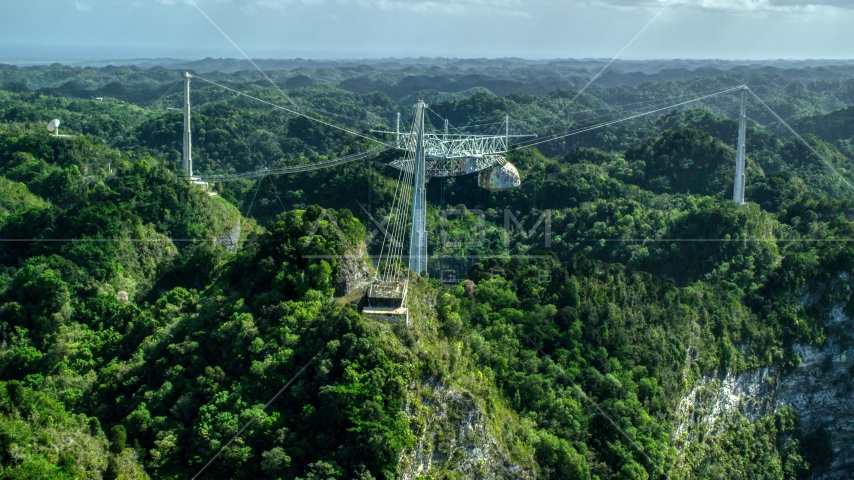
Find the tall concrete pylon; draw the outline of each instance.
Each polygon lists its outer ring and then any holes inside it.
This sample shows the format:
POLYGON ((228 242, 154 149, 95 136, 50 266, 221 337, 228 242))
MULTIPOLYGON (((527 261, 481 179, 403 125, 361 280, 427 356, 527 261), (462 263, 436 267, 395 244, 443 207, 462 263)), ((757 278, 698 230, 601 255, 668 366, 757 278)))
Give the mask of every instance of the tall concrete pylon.
POLYGON ((192 167, 191 138, 190 101, 190 84, 191 74, 188 72, 184 72, 183 76, 185 80, 185 91, 184 114, 183 145, 183 152, 182 167, 190 179, 193 174, 192 167))
POLYGON ((741 87, 741 111, 737 151, 737 161, 735 173, 733 199, 737 205, 746 205, 745 199, 746 141, 746 103, 748 88, 746 85, 741 87))
POLYGON ((410 239, 409 264, 410 270, 418 274, 424 274, 427 269, 427 243, 426 220, 426 176, 424 130, 425 102, 419 101, 416 107, 416 118, 415 122, 416 134, 416 145, 414 161, 413 198, 412 202, 413 208, 413 220, 410 239))

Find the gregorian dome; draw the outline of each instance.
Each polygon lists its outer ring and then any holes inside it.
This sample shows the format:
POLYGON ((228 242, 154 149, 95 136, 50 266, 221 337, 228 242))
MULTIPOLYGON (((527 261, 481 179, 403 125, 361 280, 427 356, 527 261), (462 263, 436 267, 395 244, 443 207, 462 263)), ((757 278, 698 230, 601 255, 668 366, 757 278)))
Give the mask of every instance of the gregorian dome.
POLYGON ((515 166, 508 162, 504 162, 503 164, 497 165, 489 169, 480 171, 478 179, 478 186, 485 189, 493 191, 503 191, 518 187, 521 183, 521 178, 519 173, 515 166))

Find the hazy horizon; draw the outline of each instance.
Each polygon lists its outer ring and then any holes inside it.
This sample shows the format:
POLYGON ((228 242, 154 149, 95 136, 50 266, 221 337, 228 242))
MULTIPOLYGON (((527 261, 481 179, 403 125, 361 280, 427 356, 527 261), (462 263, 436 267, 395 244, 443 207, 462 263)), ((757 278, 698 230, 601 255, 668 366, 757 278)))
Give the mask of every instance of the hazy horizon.
MULTIPOLYGON (((476 61, 516 61, 521 63, 542 64, 553 62, 598 62, 605 63, 613 60, 606 57, 574 57, 530 58, 514 56, 496 57, 481 56, 457 57, 435 56, 379 56, 375 57, 251 57, 254 62, 308 62, 319 63, 390 62, 413 63, 420 61, 438 62, 443 60, 455 62, 476 61)), ((234 62, 249 62, 245 58, 208 56, 202 57, 172 57, 168 56, 156 57, 111 57, 107 56, 77 57, 68 56, 63 58, 43 57, 0 57, 0 64, 14 65, 20 67, 53 65, 57 63, 62 65, 82 68, 87 66, 98 67, 106 66, 113 62, 118 62, 122 65, 132 65, 136 62, 151 64, 185 62, 189 63, 209 61, 234 62)), ((728 59, 720 58, 685 57, 654 58, 641 58, 617 59, 613 61, 613 66, 651 62, 687 62, 696 63, 711 62, 737 65, 787 63, 802 63, 841 64, 854 62, 854 58, 741 58, 728 59)))
POLYGON ((835 0, 612 0, 561 2, 553 0, 443 0, 403 2, 395 0, 326 1, 258 0, 141 0, 118 4, 104 0, 36 0, 4 5, 5 14, 0 20, 0 62, 78 62, 111 59, 150 59, 169 58, 189 60, 210 58, 311 59, 333 60, 436 57, 445 58, 610 59, 616 55, 625 60, 712 59, 740 61, 829 59, 842 60, 854 58, 854 3, 835 0))

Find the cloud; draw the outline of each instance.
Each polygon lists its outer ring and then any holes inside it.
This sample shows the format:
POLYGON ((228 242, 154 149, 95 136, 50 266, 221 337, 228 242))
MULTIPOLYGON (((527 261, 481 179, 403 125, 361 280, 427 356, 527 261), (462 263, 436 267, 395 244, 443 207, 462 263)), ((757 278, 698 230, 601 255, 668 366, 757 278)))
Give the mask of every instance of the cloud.
POLYGON ((799 0, 772 0, 772 4, 779 7, 793 6, 798 7, 832 7, 846 9, 854 9, 854 3, 850 0, 823 0, 819 1, 811 0, 813 1, 799 0))
MULTIPOLYGON (((829 9, 854 9, 854 1, 850 0, 673 0, 673 6, 679 6, 705 10, 730 11, 738 12, 765 11, 792 12, 824 10, 829 9)), ((586 4, 613 7, 660 7, 667 3, 667 0, 589 0, 586 4)))
MULTIPOLYGON (((296 4, 333 6, 345 4, 355 5, 365 9, 467 17, 528 17, 551 12, 561 14, 572 8, 605 8, 657 10, 667 5, 669 0, 463 0, 193 0, 202 7, 214 4, 229 4, 237 6, 247 12, 255 13, 266 10, 280 10, 296 4)), ((677 8, 714 12, 738 13, 765 12, 796 13, 826 12, 843 9, 849 11, 854 10, 854 0, 672 0, 671 8, 677 8)), ((151 3, 162 5, 189 5, 188 0, 146 0, 151 3)))
POLYGON ((525 13, 521 8, 524 3, 520 0, 389 0, 355 0, 358 5, 368 8, 376 8, 384 10, 406 10, 419 13, 438 13, 456 15, 472 15, 499 14, 517 16, 525 13))
MULTIPOLYGON (((351 4, 368 9, 407 11, 426 14, 446 14, 462 16, 485 15, 520 16, 527 16, 525 9, 528 3, 551 3, 556 0, 193 0, 203 8, 206 4, 225 3, 237 5, 246 10, 254 11, 258 9, 280 9, 286 6, 298 3, 310 5, 337 4, 351 4)), ((158 5, 173 5, 187 3, 186 0, 148 0, 158 5)))
POLYGON ((83 2, 79 1, 75 1, 74 4, 75 8, 79 11, 83 12, 87 12, 92 10, 91 6, 83 2))

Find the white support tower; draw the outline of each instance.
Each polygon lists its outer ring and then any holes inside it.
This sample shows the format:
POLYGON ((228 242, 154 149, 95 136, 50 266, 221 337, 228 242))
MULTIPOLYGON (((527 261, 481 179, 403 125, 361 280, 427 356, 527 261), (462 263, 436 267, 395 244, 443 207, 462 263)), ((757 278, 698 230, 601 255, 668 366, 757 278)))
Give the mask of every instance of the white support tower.
POLYGON ((426 220, 426 177, 424 117, 426 104, 420 100, 416 107, 415 134, 414 178, 412 203, 413 207, 409 264, 410 270, 418 274, 424 274, 427 269, 427 243, 426 220))
POLYGON ((400 148, 402 144, 401 145, 400 128, 401 116, 400 112, 397 113, 396 136, 396 145, 399 149, 400 148))
POLYGON ((738 205, 746 205, 745 199, 746 141, 746 103, 748 88, 746 85, 741 87, 741 111, 737 150, 737 162, 735 171, 733 200, 738 205))
POLYGON ((187 174, 188 178, 192 179, 193 174, 192 167, 191 138, 190 100, 190 82, 191 76, 189 72, 184 72, 183 76, 185 81, 184 123, 183 136, 183 152, 182 167, 187 174))
POLYGON ((507 148, 509 148, 510 144, 509 143, 509 127, 510 119, 509 115, 505 117, 505 143, 507 148))

